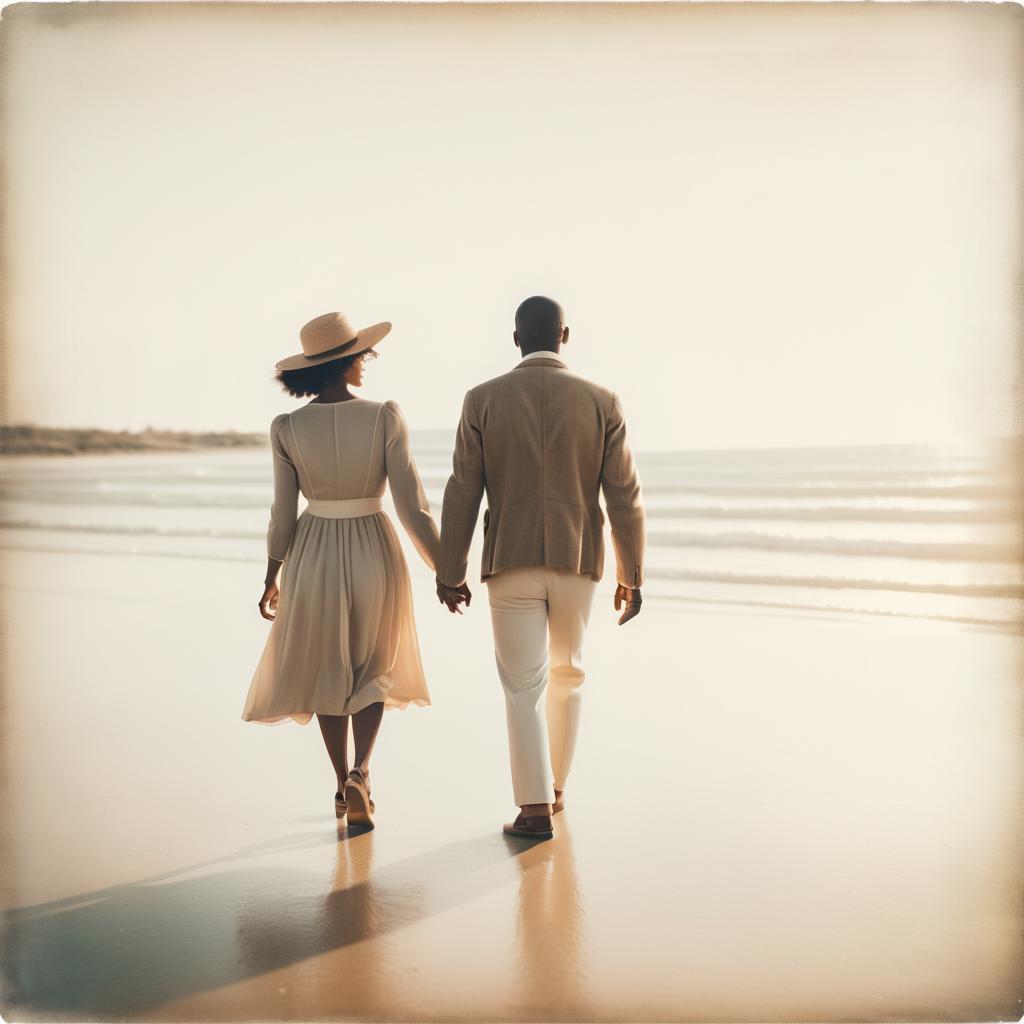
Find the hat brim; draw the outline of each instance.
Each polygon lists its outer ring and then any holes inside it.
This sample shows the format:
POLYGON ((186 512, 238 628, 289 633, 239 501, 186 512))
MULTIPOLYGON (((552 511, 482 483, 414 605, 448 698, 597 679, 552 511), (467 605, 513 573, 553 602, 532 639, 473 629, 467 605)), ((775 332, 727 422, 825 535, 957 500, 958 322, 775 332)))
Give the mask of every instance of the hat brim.
POLYGON ((383 339, 390 331, 392 326, 391 322, 383 322, 361 329, 356 336, 355 343, 348 348, 344 352, 321 356, 310 357, 301 352, 281 360, 274 365, 277 371, 299 369, 318 365, 357 354, 373 346, 383 339))

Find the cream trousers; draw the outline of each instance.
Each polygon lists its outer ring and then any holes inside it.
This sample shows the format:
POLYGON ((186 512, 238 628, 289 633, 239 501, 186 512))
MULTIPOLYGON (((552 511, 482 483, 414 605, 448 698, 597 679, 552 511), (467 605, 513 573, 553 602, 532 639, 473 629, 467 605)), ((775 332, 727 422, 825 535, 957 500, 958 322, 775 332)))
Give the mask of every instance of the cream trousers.
POLYGON ((486 579, 492 622, 497 669, 505 695, 513 791, 516 805, 552 803, 554 789, 564 790, 576 744, 580 714, 580 687, 585 677, 582 655, 584 637, 597 584, 593 579, 567 568, 529 567, 505 569, 486 579))

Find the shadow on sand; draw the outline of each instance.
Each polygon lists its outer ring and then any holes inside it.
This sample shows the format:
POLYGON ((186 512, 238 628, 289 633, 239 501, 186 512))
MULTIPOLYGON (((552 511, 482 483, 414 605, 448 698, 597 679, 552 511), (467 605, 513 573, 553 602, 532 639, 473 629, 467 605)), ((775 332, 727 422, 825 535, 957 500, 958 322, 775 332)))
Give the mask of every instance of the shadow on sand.
POLYGON ((165 1002, 236 982, 384 934, 467 902, 514 881, 518 872, 508 870, 513 859, 543 845, 492 834, 459 841, 372 871, 373 834, 341 830, 335 834, 301 833, 168 873, 74 897, 9 911, 5 914, 5 1012, 38 1015, 52 1013, 109 1019, 136 1014, 165 1002), (179 877, 223 862, 327 844, 338 843, 338 866, 331 886, 322 874, 285 867, 248 866, 186 878, 179 877))

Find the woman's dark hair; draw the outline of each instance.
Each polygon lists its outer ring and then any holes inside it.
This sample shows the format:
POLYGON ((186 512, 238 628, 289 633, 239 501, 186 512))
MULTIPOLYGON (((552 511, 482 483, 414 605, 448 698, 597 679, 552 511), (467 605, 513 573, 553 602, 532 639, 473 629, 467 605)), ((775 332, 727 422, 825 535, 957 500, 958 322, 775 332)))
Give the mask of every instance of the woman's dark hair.
POLYGON ((316 365, 294 369, 277 371, 273 377, 288 393, 295 397, 317 396, 340 379, 355 361, 366 357, 375 359, 378 354, 371 349, 316 365))

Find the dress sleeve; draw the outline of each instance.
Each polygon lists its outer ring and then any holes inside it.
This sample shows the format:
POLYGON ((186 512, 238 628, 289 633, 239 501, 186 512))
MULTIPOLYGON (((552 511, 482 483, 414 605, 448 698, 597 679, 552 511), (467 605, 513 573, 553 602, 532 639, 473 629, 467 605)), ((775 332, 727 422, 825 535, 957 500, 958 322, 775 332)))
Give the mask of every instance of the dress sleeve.
POLYGON ((282 443, 281 432, 289 415, 284 412, 273 419, 270 429, 270 440, 273 464, 273 479, 274 493, 267 533, 267 553, 269 558, 283 562, 288 551, 297 518, 298 495, 300 490, 297 472, 290 456, 282 443))
POLYGON ((390 400, 384 403, 385 435, 385 455, 387 478, 398 517, 420 555, 431 570, 436 571, 440 553, 439 531, 435 521, 411 452, 408 428, 397 402, 390 400))

